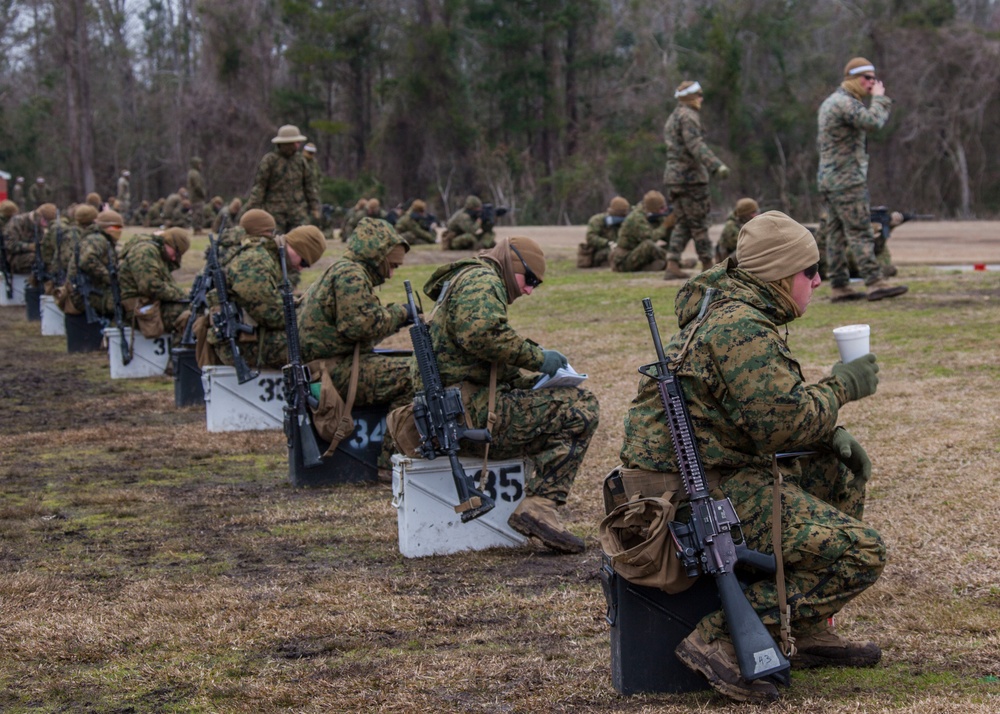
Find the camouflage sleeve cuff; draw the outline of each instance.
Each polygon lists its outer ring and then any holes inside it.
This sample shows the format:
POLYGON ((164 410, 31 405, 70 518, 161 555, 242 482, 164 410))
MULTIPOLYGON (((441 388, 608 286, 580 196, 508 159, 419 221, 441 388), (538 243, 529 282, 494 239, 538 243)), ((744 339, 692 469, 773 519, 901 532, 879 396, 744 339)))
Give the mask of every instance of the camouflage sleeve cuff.
POLYGON ((525 355, 525 362, 515 365, 535 372, 539 371, 544 361, 544 356, 543 349, 536 343, 532 340, 525 338, 521 353, 525 355))
POLYGON ((829 387, 833 392, 834 396, 838 402, 838 406, 843 406, 851 401, 846 386, 840 378, 833 376, 821 379, 819 384, 829 387))
POLYGON ((394 331, 398 331, 406 322, 408 318, 408 306, 401 304, 391 304, 385 307, 391 313, 394 323, 394 331))

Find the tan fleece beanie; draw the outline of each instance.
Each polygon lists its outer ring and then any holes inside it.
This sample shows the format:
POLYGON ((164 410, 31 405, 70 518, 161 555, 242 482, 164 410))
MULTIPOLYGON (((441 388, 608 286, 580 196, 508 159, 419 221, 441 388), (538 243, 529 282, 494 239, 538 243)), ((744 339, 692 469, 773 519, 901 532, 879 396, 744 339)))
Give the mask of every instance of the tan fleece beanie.
POLYGON ((315 226, 308 225, 297 227, 285 235, 285 240, 305 262, 309 266, 315 265, 321 258, 326 248, 326 242, 321 230, 315 226))
POLYGON ((813 235, 803 226, 779 211, 768 211, 748 221, 741 230, 738 237, 736 256, 740 268, 753 274, 765 282, 774 282, 793 275, 819 262, 819 252, 813 235))
POLYGON ((93 224, 98 215, 98 210, 91 205, 85 203, 77 206, 74 213, 74 217, 77 223, 81 226, 87 226, 93 224))
POLYGON ((276 227, 276 222, 271 214, 261 209, 250 209, 241 217, 239 225, 246 231, 248 235, 255 236, 263 236, 269 231, 273 231, 276 227))
POLYGON ((44 203, 36 209, 38 214, 41 215, 48 223, 54 221, 57 215, 57 207, 51 203, 44 203))
POLYGON ((162 234, 164 244, 172 247, 177 251, 178 259, 186 253, 190 246, 190 235, 183 229, 175 227, 165 230, 162 234))
POLYGON ((611 201, 607 213, 612 216, 621 217, 626 216, 629 210, 629 205, 627 200, 620 196, 616 196, 611 201))
POLYGON ((861 57, 854 57, 844 66, 844 79, 841 85, 844 89, 860 100, 868 95, 867 89, 862 83, 861 77, 865 74, 875 74, 875 69, 873 64, 865 58, 861 57))
POLYGON ((755 213, 759 212, 759 205, 753 198, 742 198, 736 202, 734 211, 737 217, 742 220, 747 220, 755 213))
POLYGON ((654 190, 646 193, 643 198, 643 208, 645 213, 650 214, 662 213, 666 207, 666 200, 662 193, 654 190))

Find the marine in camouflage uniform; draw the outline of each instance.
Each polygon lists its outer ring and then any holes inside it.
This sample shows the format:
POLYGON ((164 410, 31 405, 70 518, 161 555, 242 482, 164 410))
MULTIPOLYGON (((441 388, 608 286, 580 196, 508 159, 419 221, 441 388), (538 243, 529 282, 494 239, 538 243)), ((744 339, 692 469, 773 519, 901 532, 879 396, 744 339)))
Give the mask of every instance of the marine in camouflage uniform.
POLYGON ((886 279, 874 254, 875 237, 872 230, 867 179, 868 170, 867 135, 883 127, 888 120, 892 101, 884 95, 883 83, 876 79, 874 66, 865 58, 855 58, 846 63, 842 85, 823 102, 819 109, 817 143, 819 158, 817 182, 825 204, 826 219, 820 231, 826 244, 827 260, 833 302, 865 298, 871 301, 898 296, 908 291, 906 286, 893 285, 886 279), (852 254, 867 288, 866 293, 856 292, 849 288, 848 250, 852 254), (872 94, 871 106, 867 108, 861 100, 872 94))
MULTIPOLYGON (((530 295, 533 290, 527 271, 540 281, 545 271, 545 259, 538 244, 527 238, 500 239, 496 247, 477 258, 464 259, 438 268, 423 288, 426 294, 437 302, 445 282, 450 282, 449 290, 430 321, 429 330, 443 385, 462 385, 466 395, 467 416, 473 428, 486 428, 491 364, 497 364, 496 416, 489 453, 491 458, 531 457, 535 468, 526 485, 526 498, 511 517, 510 525, 520 532, 539 537, 548 547, 561 552, 582 552, 584 544, 561 525, 554 507, 565 503, 599 420, 597 398, 586 389, 575 387, 532 390, 541 370, 550 375, 567 362, 564 356, 519 335, 509 322, 508 307, 519 295, 530 295), (522 374, 521 369, 537 374, 522 374)), ((415 357, 410 364, 415 391, 423 388, 415 357)), ((482 446, 462 442, 462 451, 482 455, 482 446)))
POLYGON ((666 265, 666 252, 658 243, 666 238, 668 229, 663 215, 666 210, 666 201, 659 191, 648 191, 641 202, 628 214, 618 230, 618 239, 616 247, 610 253, 611 269, 616 272, 661 271, 666 265))
POLYGON ((8 262, 13 274, 30 274, 35 258, 35 244, 36 238, 40 241, 50 223, 55 221, 57 214, 57 210, 54 204, 47 203, 32 211, 14 215, 8 222, 4 231, 5 246, 8 262))
POLYGON ((332 264, 309 288, 297 308, 300 343, 303 361, 323 360, 337 391, 346 399, 353 360, 355 345, 360 344, 359 371, 355 405, 362 406, 412 400, 413 392, 408 357, 378 354, 372 351, 378 343, 397 332, 407 321, 407 308, 401 304, 382 305, 373 289, 391 277, 392 271, 400 265, 409 247, 387 222, 364 217, 352 235, 345 255, 332 264))
POLYGON ((148 227, 158 226, 162 224, 163 220, 163 213, 166 201, 164 198, 159 198, 150 206, 147 214, 143 222, 143 226, 148 227))
POLYGON ((426 202, 420 199, 415 199, 409 209, 400 218, 395 225, 395 229, 408 244, 434 244, 437 240, 437 233, 432 227, 432 217, 428 216, 426 202))
POLYGON ((28 190, 28 210, 34 210, 47 203, 52 202, 52 192, 50 188, 46 183, 44 177, 38 177, 28 190))
POLYGON ((204 210, 207 197, 207 191, 201 170, 203 161, 198 157, 191 157, 190 166, 187 176, 187 187, 190 203, 190 210, 189 219, 191 228, 198 234, 204 224, 204 210))
POLYGON ((676 216, 676 223, 667 248, 667 277, 682 278, 688 277, 680 268, 681 255, 689 241, 693 241, 703 269, 713 266, 712 247, 708 232, 711 206, 708 187, 710 173, 726 179, 730 170, 715 155, 704 141, 700 117, 700 110, 703 98, 701 86, 698 82, 685 81, 680 84, 674 94, 679 103, 664 125, 664 138, 667 156, 664 178, 668 191, 668 199, 676 216))
POLYGON ((592 254, 590 267, 600 267, 608 264, 611 250, 611 243, 617 242, 620 228, 629 211, 629 205, 626 199, 620 196, 615 196, 611 201, 606 212, 596 214, 588 220, 585 237, 585 245, 592 254))
POLYGON ((267 211, 275 218, 279 233, 286 233, 298 226, 305 225, 311 215, 315 220, 320 217, 319 193, 314 174, 299 149, 301 142, 306 140, 293 125, 285 125, 280 128, 277 135, 271 141, 276 147, 262 158, 258 166, 253 186, 243 210, 260 209, 267 211))
MULTIPOLYGON (((807 384, 781 329, 803 313, 820 280, 815 266, 819 253, 809 231, 775 210, 749 221, 738 244, 739 269, 729 260, 689 280, 677 294, 675 308, 680 329, 665 347, 665 354, 679 378, 706 473, 716 472, 721 480, 711 497, 730 498, 739 516, 748 547, 770 555, 773 494, 772 455, 779 452, 818 451, 783 468, 781 539, 792 628, 800 654, 791 659, 795 666, 875 664, 881 654, 874 643, 852 643, 831 632, 826 621, 877 580, 884 566, 887 552, 878 532, 861 521, 870 464, 859 444, 836 424, 841 406, 874 393, 877 383, 874 354, 834 368, 832 376, 807 384), (708 288, 717 291, 705 306, 708 288)), ((677 474, 677 465, 657 383, 644 377, 625 419, 625 434, 620 456, 623 467, 677 474)), ((704 617, 677 651, 683 662, 706 675, 713 686, 735 699, 770 700, 779 696, 772 683, 758 680, 751 684, 741 679, 733 654, 731 665, 738 683, 714 678, 706 653, 730 647, 724 615, 720 609, 704 617)), ((774 579, 764 579, 748 586, 746 596, 772 634, 778 633, 778 602, 774 579)))
MULTIPOLYGON (((273 237, 247 236, 224 267, 228 290, 228 297, 243 314, 245 323, 254 326, 254 333, 239 337, 240 351, 249 367, 281 369, 287 362, 287 340, 282 299, 280 288, 283 281, 278 246, 273 237)), ((306 225, 285 235, 289 273, 296 272, 319 260, 325 248, 325 241, 317 228, 306 225)), ((221 341, 211 328, 206 337, 223 364, 234 365, 232 351, 227 341, 221 341)), ((214 288, 206 298, 212 312, 218 305, 218 297, 214 288)))
MULTIPOLYGON (((116 196, 121 205, 119 212, 123 215, 128 215, 131 207, 131 201, 130 180, 129 182, 130 172, 125 168, 121 173, 116 185, 116 196)), ((132 223, 136 222, 133 216, 132 223)))
POLYGON ((728 258, 735 260, 738 235, 743 226, 752 218, 759 214, 759 206, 753 198, 741 198, 737 202, 733 210, 729 215, 725 223, 719 240, 715 248, 715 254, 714 258, 716 263, 722 262, 728 258))
POLYGON ((100 213, 89 204, 77 204, 71 211, 67 209, 66 217, 72 219, 64 231, 60 242, 57 263, 63 267, 63 285, 69 273, 70 265, 75 262, 76 247, 84 234, 94 229, 93 224, 100 213))
POLYGON ((442 238, 442 248, 448 250, 481 250, 493 248, 496 243, 496 238, 492 228, 485 231, 481 223, 482 202, 476 195, 471 195, 466 198, 463 208, 453 214, 449 219, 446 226, 446 230, 442 238))
POLYGON ((340 238, 342 242, 347 242, 351 236, 351 234, 358 223, 366 214, 366 208, 368 199, 362 196, 353 207, 348 208, 344 215, 343 225, 340 231, 340 238))
POLYGON ((64 262, 65 250, 65 244, 74 242, 77 229, 73 220, 73 210, 68 210, 61 214, 57 214, 56 218, 48 227, 41 239, 41 252, 46 272, 50 276, 51 282, 47 283, 45 289, 46 294, 51 295, 56 287, 64 282, 68 266, 68 262, 64 262))
POLYGON ((26 205, 25 201, 24 178, 20 176, 16 178, 12 193, 11 199, 16 205, 18 209, 18 212, 24 212, 26 205))
POLYGON ((168 333, 173 335, 175 344, 179 342, 187 320, 180 320, 188 309, 188 294, 174 280, 172 272, 180 268, 182 256, 190 246, 190 238, 185 230, 180 228, 171 228, 158 235, 137 236, 127 243, 119 258, 119 278, 122 302, 126 312, 125 318, 135 327, 135 310, 159 300, 161 318, 168 333))
MULTIPOLYGON (((113 318, 115 305, 111 285, 111 277, 109 266, 113 262, 117 268, 117 256, 115 246, 120 237, 124 219, 114 211, 101 211, 94 223, 86 227, 79 240, 78 259, 75 253, 69 264, 67 284, 71 285, 78 272, 88 277, 93 291, 90 296, 90 303, 97 315, 106 318, 113 318)), ((71 288, 70 298, 74 308, 80 313, 86 311, 82 295, 71 288)))

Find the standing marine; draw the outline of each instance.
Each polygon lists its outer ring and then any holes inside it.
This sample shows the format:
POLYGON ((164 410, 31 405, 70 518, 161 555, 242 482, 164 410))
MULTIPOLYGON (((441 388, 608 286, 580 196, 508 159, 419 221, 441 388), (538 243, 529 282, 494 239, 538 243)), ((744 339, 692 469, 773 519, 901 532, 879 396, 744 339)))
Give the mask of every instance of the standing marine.
POLYGON ((250 195, 242 210, 263 209, 274 217, 279 233, 286 233, 298 226, 305 225, 310 217, 320 219, 319 193, 315 175, 300 150, 301 144, 307 140, 294 125, 283 125, 271 141, 275 148, 263 157, 259 163, 250 195))

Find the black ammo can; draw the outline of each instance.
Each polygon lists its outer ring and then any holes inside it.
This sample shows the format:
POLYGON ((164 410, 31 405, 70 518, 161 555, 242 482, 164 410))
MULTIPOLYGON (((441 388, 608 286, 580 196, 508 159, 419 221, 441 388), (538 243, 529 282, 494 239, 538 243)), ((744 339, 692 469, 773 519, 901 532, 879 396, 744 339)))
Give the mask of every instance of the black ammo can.
POLYGON ((65 314, 65 325, 68 353, 103 351, 103 331, 104 325, 102 321, 97 321, 89 324, 85 314, 73 315, 65 314))
POLYGON ((41 321, 41 316, 40 298, 44 291, 41 288, 30 285, 26 285, 25 290, 25 294, 26 316, 28 321, 41 321))
POLYGON ((178 347, 171 350, 171 354, 174 383, 175 406, 180 407, 204 405, 204 390, 201 376, 202 372, 197 362, 195 349, 178 347))
MULTIPOLYGON (((355 423, 355 430, 340 443, 331 456, 324 457, 321 464, 311 468, 304 467, 300 446, 298 421, 285 410, 285 431, 288 438, 289 480, 295 486, 324 486, 345 483, 377 482, 378 474, 377 462, 382 448, 386 427, 386 417, 389 410, 389 405, 372 405, 367 407, 354 408, 351 413, 355 423)), ((321 454, 328 449, 329 443, 317 436, 317 441, 321 454)))

